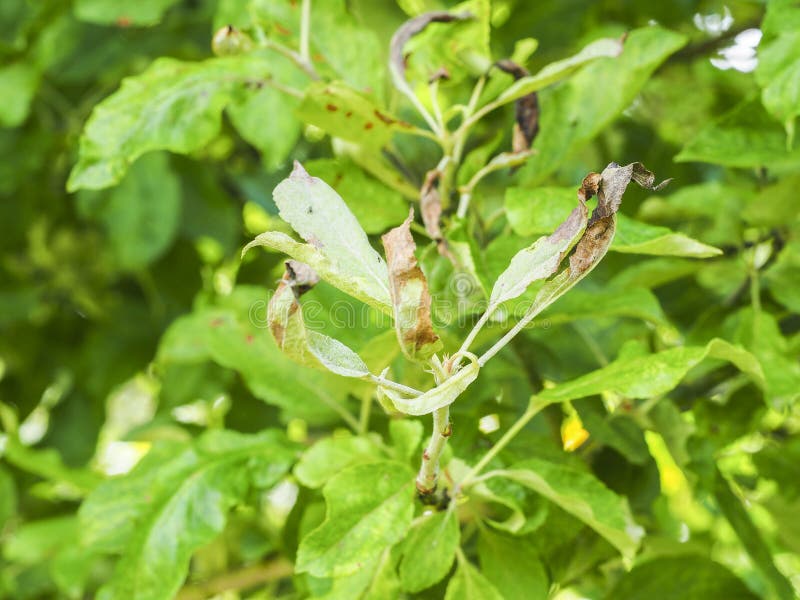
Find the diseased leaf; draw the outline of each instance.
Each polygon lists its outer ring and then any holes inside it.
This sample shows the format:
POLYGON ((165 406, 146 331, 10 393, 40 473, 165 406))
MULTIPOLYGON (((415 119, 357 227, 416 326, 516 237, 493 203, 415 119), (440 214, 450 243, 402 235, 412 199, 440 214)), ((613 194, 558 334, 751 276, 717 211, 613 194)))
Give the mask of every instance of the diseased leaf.
POLYGON ((519 296, 535 281, 547 278, 557 271, 562 260, 582 236, 586 227, 588 214, 585 199, 578 193, 578 204, 552 234, 538 239, 534 244, 518 252, 512 259, 509 265, 496 281, 492 290, 487 311, 492 311, 503 303, 519 296))
POLYGON ((635 554, 644 530, 634 522, 626 499, 615 494, 588 472, 578 470, 573 467, 538 459, 528 459, 509 468, 492 472, 494 476, 508 478, 532 489, 585 523, 606 539, 627 558, 632 558, 635 554))
POLYGON ((546 390, 536 396, 537 401, 549 403, 564 402, 609 391, 613 391, 627 398, 651 398, 665 393, 676 387, 691 369, 707 358, 729 361, 759 385, 764 385, 764 376, 761 366, 754 356, 742 348, 720 339, 714 339, 705 346, 689 346, 669 349, 655 354, 620 359, 596 371, 546 390))
POLYGON ((381 393, 388 397, 397 410, 406 414, 418 416, 431 413, 438 409, 448 406, 453 403, 478 376, 480 368, 475 355, 469 355, 470 362, 459 369, 456 373, 439 385, 417 397, 406 397, 391 389, 378 386, 381 393))
POLYGON ((252 436, 228 431, 209 431, 188 446, 170 445, 169 452, 159 452, 155 460, 144 460, 128 475, 105 482, 94 491, 80 509, 82 534, 87 543, 103 548, 113 547, 124 551, 114 576, 104 590, 110 597, 143 600, 172 598, 183 582, 192 552, 209 542, 222 532, 230 509, 244 498, 251 487, 265 489, 274 485, 290 467, 294 459, 294 448, 283 435, 273 430, 252 436))
POLYGON ((301 541, 297 554, 296 568, 298 572, 307 572, 315 576, 344 576, 358 571, 365 562, 376 558, 387 548, 403 538, 410 525, 413 512, 413 474, 407 466, 397 462, 382 461, 369 464, 352 466, 340 472, 329 480, 323 490, 327 507, 326 520, 301 541))
POLYGON ((418 265, 414 254, 416 246, 410 232, 410 224, 413 219, 413 208, 404 223, 381 237, 386 254, 394 313, 395 330, 402 350, 411 360, 426 360, 443 346, 438 335, 434 332, 431 317, 431 299, 426 278, 418 265))
POLYGON ((523 537, 511 537, 494 533, 487 529, 481 531, 478 541, 478 553, 482 573, 502 595, 505 600, 547 600, 551 583, 544 566, 533 545, 529 540, 523 537))
MULTIPOLYGON (((537 92, 534 91, 519 98, 515 102, 515 123, 512 135, 512 151, 517 153, 529 150, 539 128, 539 108, 537 92)), ((530 75, 526 69, 508 58, 497 62, 495 66, 512 75, 516 81, 530 75)))
POLYGON ((715 598, 730 600, 755 600, 756 596, 748 590, 744 583, 726 568, 702 555, 687 555, 674 557, 659 557, 640 564, 621 578, 613 589, 605 596, 605 600, 650 600, 654 599, 709 600, 715 598))
POLYGON ((503 600, 503 597, 482 573, 466 560, 460 560, 455 574, 449 581, 445 595, 445 600, 503 600))
POLYGON ((460 538, 460 531, 456 511, 446 510, 425 517, 410 530, 403 546, 403 555, 399 567, 400 581, 403 589, 408 592, 419 592, 442 580, 450 570, 460 538))
POLYGON ((355 352, 339 341, 323 334, 306 328, 301 307, 298 298, 319 281, 318 275, 308 265, 294 261, 287 261, 285 274, 269 303, 268 312, 269 327, 278 346, 285 354, 300 364, 314 368, 331 371, 341 376, 358 378, 370 375, 369 369, 355 352))

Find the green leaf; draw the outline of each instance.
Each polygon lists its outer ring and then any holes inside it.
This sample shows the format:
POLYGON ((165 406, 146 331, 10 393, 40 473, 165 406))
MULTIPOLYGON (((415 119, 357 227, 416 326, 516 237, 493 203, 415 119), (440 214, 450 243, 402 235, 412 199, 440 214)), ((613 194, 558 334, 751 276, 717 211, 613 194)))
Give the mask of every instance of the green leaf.
POLYGON ((102 223, 108 233, 111 249, 120 268, 131 270, 141 269, 162 256, 171 245, 177 233, 181 215, 181 186, 179 178, 170 168, 168 156, 164 153, 153 153, 142 157, 131 167, 119 186, 108 192, 84 191, 78 197, 79 210, 82 214, 93 217, 102 223))
POLYGON ((480 559, 481 571, 506 600, 544 600, 548 598, 550 585, 549 578, 541 559, 530 541, 523 537, 512 537, 495 534, 488 530, 482 530, 478 542, 478 555, 480 559))
POLYGON ((796 276, 800 270, 800 240, 794 240, 782 249, 774 264, 767 269, 764 275, 764 279, 772 296, 787 308, 794 313, 800 313, 800 282, 796 276))
POLYGON ((122 178, 130 165, 141 155, 154 150, 164 150, 184 154, 201 149, 216 137, 219 131, 222 110, 234 101, 242 101, 253 93, 254 85, 266 82, 271 76, 270 60, 257 53, 246 55, 218 58, 192 63, 166 58, 158 58, 141 74, 124 79, 119 90, 95 106, 81 137, 78 162, 72 170, 67 185, 69 191, 104 188, 114 184, 122 178))
POLYGON ((442 342, 434 331, 431 316, 431 298, 426 277, 419 266, 415 254, 416 246, 410 231, 410 225, 413 219, 413 208, 407 218, 401 225, 391 230, 381 238, 386 253, 394 317, 394 323, 398 341, 403 352, 410 360, 425 361, 442 348, 442 342))
POLYGON ((423 436, 423 424, 418 420, 411 420, 404 419, 400 420, 392 420, 389 424, 389 431, 394 450, 398 460, 407 462, 413 458, 416 459, 416 453, 423 436))
MULTIPOLYGON (((534 189, 520 188, 510 188, 506 190, 505 202, 506 212, 510 223, 515 232, 524 236, 540 234, 551 231, 568 216, 574 205, 574 188, 539 187, 534 189)), ((645 224, 624 215, 618 213, 617 232, 609 250, 625 253, 693 257, 709 257, 721 254, 720 250, 679 233, 673 232, 667 228, 645 224)))
POLYGON ((340 434, 320 440, 304 452, 294 469, 294 474, 298 481, 306 487, 315 488, 321 487, 332 477, 349 466, 371 462, 379 460, 379 448, 369 439, 362 437, 355 437, 349 434, 340 434))
POLYGON ((369 464, 352 466, 340 472, 329 480, 323 490, 327 507, 326 519, 321 525, 309 533, 301 542, 297 553, 296 570, 320 577, 349 575, 359 570, 364 562, 375 559, 387 548, 402 539, 411 523, 414 493, 413 474, 409 468, 403 464, 389 461, 382 461, 369 464))
POLYGON ((353 162, 344 158, 337 159, 317 159, 305 162, 307 170, 328 183, 343 199, 365 231, 370 234, 381 233, 404 220, 408 213, 408 204, 403 198, 401 194, 369 176, 353 162))
POLYGON ((457 570, 453 577, 449 581, 445 595, 445 600, 503 600, 503 596, 498 591, 486 577, 470 563, 465 559, 460 558, 457 570))
POLYGON ((422 591, 440 581, 448 574, 455 558, 456 549, 459 545, 460 531, 456 511, 446 510, 426 516, 411 529, 404 543, 403 555, 399 568, 400 580, 403 590, 414 593, 422 591))
POLYGON ((305 264, 294 261, 287 261, 285 274, 269 302, 268 311, 269 327, 278 346, 286 355, 299 364, 322 370, 328 370, 341 376, 360 378, 370 375, 369 368, 356 353, 344 344, 335 339, 306 327, 302 309, 298 299, 303 292, 317 283, 318 275, 305 264))
POLYGON ((124 551, 113 578, 106 588, 107 597, 135 600, 172 598, 183 582, 193 552, 215 538, 224 528, 228 511, 237 503, 243 501, 251 486, 263 489, 273 486, 288 470, 294 460, 294 449, 281 433, 272 430, 254 436, 227 431, 209 431, 196 440, 191 446, 168 457, 162 453, 159 461, 142 462, 129 475, 110 480, 98 487, 81 508, 80 514, 84 538, 90 543, 106 546, 110 543, 124 551))
POLYGON ((40 74, 37 68, 24 62, 18 62, 9 64, 0 68, 0 93, 5 100, 3 108, 0 112, 0 127, 16 127, 24 123, 29 114, 31 105, 39 84, 40 74))
POLYGON ((13 535, 3 542, 3 559, 25 565, 33 565, 46 560, 67 543, 72 543, 79 534, 79 526, 78 521, 74 514, 70 515, 37 520, 26 523, 15 530, 13 535))
POLYGON ((17 510, 17 491, 15 482, 8 470, 0 465, 0 530, 2 530, 6 522, 16 514, 17 510))
POLYGON ((611 592, 606 595, 606 600, 651 600, 655 598, 662 600, 705 600, 718 599, 723 600, 755 600, 756 596, 748 590, 744 583, 726 568, 702 555, 683 555, 685 556, 655 558, 639 565, 621 578, 611 592))
POLYGON ((540 183, 571 154, 585 145, 627 108, 656 68, 671 54, 685 44, 686 37, 656 26, 632 30, 624 43, 620 57, 600 59, 588 65, 561 86, 539 92, 541 113, 540 130, 532 146, 536 153, 520 171, 520 176, 527 184, 540 183))
POLYGON ((620 39, 606 38, 601 38, 587 45, 579 52, 571 57, 554 62, 547 65, 534 75, 521 78, 515 81, 511 86, 501 93, 495 102, 503 104, 514 101, 527 95, 559 81, 565 78, 581 67, 599 58, 617 58, 623 51, 623 43, 620 39))
POLYGON ((166 11, 180 0, 117 0, 110 2, 103 0, 76 0, 74 7, 75 16, 80 20, 101 25, 115 25, 126 26, 130 25, 143 26, 157 25, 166 11))
POLYGON ((772 553, 752 519, 742 500, 736 496, 731 486, 720 471, 716 468, 714 482, 714 497, 721 511, 736 533, 753 562, 766 579, 776 596, 782 600, 791 600, 796 597, 792 584, 775 566, 772 553))
POLYGON ((607 540, 627 558, 633 558, 645 531, 633 521, 627 501, 610 490, 590 473, 565 465, 538 459, 528 459, 508 469, 493 471, 493 476, 508 478, 530 488, 582 521, 607 540))
POLYGON ((720 117, 717 121, 706 126, 691 140, 687 143, 675 158, 676 162, 705 162, 732 167, 753 167, 768 166, 772 168, 800 164, 800 146, 787 151, 785 134, 782 129, 766 111, 758 99, 748 99, 720 117))
POLYGON ((707 358, 729 361, 759 385, 764 385, 764 374, 758 360, 751 354, 742 348, 720 339, 714 339, 705 346, 689 346, 670 349, 655 354, 618 359, 607 366, 571 381, 559 384, 538 394, 535 399, 548 403, 564 402, 609 391, 631 398, 650 398, 664 394, 676 387, 691 369, 707 358))
POLYGON ((601 404, 590 398, 586 398, 573 402, 573 406, 577 411, 585 429, 590 433, 592 440, 604 444, 613 448, 621 454, 630 462, 637 465, 645 465, 650 459, 650 453, 642 429, 633 418, 620 412, 608 414, 601 404))
POLYGON ((475 355, 469 355, 470 362, 459 369, 456 373, 434 388, 416 397, 406 397, 391 389, 379 386, 380 393, 388 397, 397 410, 406 414, 418 416, 431 413, 441 408, 448 406, 454 402, 478 376, 480 368, 475 355))

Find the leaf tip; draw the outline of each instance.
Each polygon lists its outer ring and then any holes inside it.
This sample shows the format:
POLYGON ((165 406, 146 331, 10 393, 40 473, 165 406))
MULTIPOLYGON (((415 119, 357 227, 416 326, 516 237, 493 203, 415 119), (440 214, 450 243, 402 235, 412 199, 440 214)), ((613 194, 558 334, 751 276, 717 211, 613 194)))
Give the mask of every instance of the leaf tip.
POLYGON ((290 175, 291 179, 304 181, 309 183, 313 181, 312 175, 310 175, 299 161, 295 160, 293 164, 293 169, 290 175))

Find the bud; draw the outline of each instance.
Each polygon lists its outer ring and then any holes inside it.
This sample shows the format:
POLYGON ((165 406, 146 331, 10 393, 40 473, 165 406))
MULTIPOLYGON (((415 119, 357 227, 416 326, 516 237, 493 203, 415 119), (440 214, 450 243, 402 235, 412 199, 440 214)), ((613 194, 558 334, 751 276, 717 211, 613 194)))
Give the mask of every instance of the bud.
POLYGON ((245 53, 251 50, 253 43, 249 36, 239 30, 231 25, 226 25, 218 30, 213 37, 212 44, 213 53, 217 56, 230 56, 245 53))

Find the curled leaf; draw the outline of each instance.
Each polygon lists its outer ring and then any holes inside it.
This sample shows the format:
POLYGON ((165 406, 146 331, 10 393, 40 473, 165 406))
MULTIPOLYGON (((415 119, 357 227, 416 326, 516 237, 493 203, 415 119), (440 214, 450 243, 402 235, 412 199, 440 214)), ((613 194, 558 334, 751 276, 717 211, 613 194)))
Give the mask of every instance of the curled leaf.
POLYGON ((352 350, 337 340, 306 328, 298 298, 320 280, 319 276, 306 264, 295 261, 287 261, 285 273, 268 306, 268 323, 273 336, 279 348, 289 357, 300 364, 322 370, 327 370, 343 376, 361 378, 369 375, 369 369, 359 356, 352 350))
POLYGON ((431 299, 427 282, 414 254, 416 246, 410 232, 410 224, 413 218, 413 207, 404 223, 385 234, 382 239, 386 254, 389 272, 391 297, 392 297, 396 333, 403 352, 411 359, 425 360, 442 347, 441 341, 434 331, 431 316, 431 299))
POLYGON ((287 236, 269 232, 261 235, 245 247, 245 252, 255 245, 262 245, 283 251, 297 259, 307 263, 334 286, 386 312, 390 312, 391 303, 386 265, 381 256, 372 248, 365 232, 338 193, 321 179, 309 175, 298 161, 291 174, 274 189, 273 196, 281 217, 305 240, 309 243, 310 247, 295 242, 287 236))
POLYGON ((469 13, 452 13, 445 11, 432 11, 421 14, 407 21, 396 30, 390 42, 390 69, 395 85, 399 88, 407 88, 408 84, 405 78, 406 66, 403 52, 406 44, 411 38, 421 32, 431 23, 443 23, 467 20, 473 16, 469 13))
POLYGON ((441 408, 448 406, 454 402, 478 376, 480 366, 476 356, 467 352, 464 356, 469 359, 470 363, 462 367, 448 379, 436 387, 416 397, 408 398, 391 389, 385 388, 379 388, 379 392, 389 399, 397 410, 406 414, 418 416, 431 413, 441 408))
MULTIPOLYGON (((522 152, 529 150, 539 128, 539 112, 538 93, 534 91, 519 98, 515 102, 515 124, 512 136, 512 148, 515 153, 522 152)), ((517 80, 530 75, 527 69, 509 59, 505 59, 494 63, 497 67, 513 76, 517 80)))

